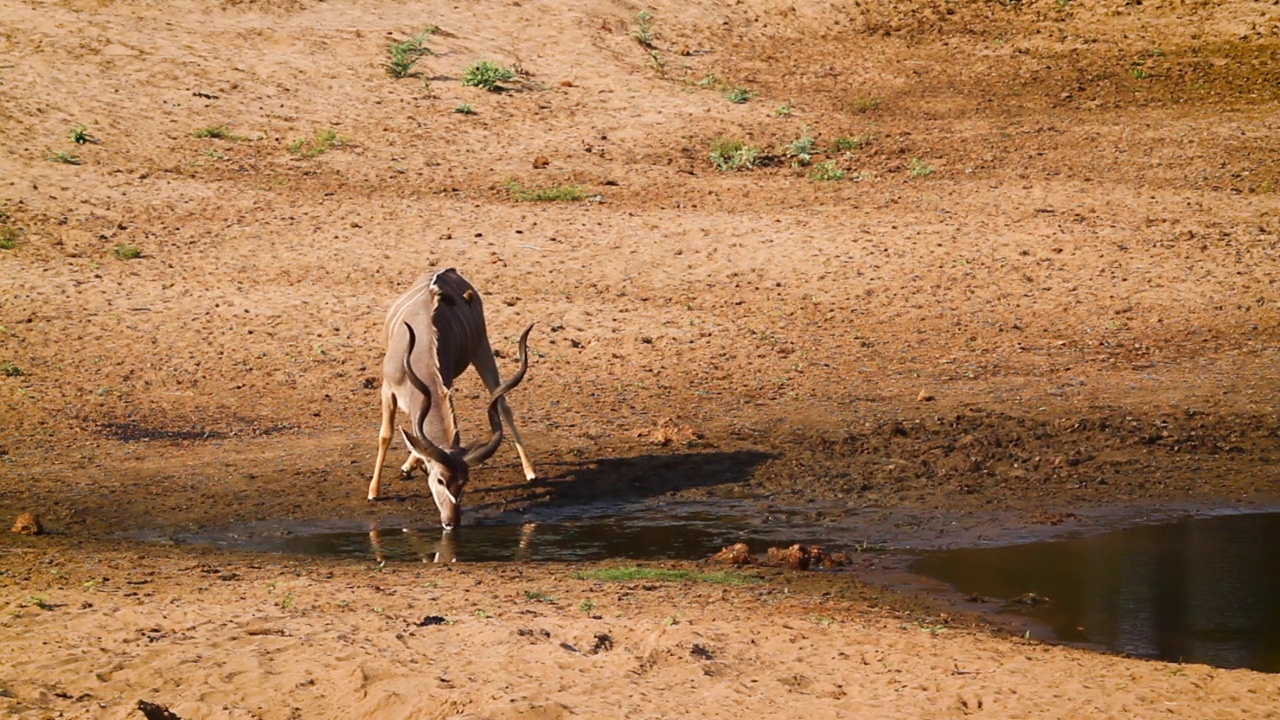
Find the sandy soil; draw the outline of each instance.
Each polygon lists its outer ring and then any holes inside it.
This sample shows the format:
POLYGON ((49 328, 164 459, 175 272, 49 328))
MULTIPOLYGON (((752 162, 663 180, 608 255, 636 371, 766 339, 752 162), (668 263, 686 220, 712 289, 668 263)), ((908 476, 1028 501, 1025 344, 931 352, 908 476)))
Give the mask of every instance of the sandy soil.
MULTIPOLYGON (((509 369, 516 334, 534 321, 532 370, 510 399, 543 479, 525 484, 510 446, 473 475, 469 516, 611 498, 763 496, 911 512, 908 531, 941 543, 996 523, 1054 524, 1079 507, 1273 504, 1280 495, 1280 268, 1279 264, 1280 6, 1262 2, 909 2, 513 2, 455 5, 350 1, 0 1, 0 241, 0 421, 0 519, 36 511, 51 534, 1 541, 3 704, 18 717, 125 716, 144 698, 194 717, 705 716, 753 708, 779 715, 1263 716, 1280 706, 1274 677, 1113 658, 993 636, 966 623, 939 634, 903 600, 826 587, 786 593, 795 578, 778 574, 761 587, 602 586, 561 567, 399 569, 373 578, 366 567, 181 556, 166 549, 122 549, 111 539, 124 530, 200 528, 261 519, 435 515, 423 483, 390 481, 386 501, 363 501, 375 444, 381 321, 387 304, 425 270, 457 266, 485 295, 491 336, 509 369), (434 28, 413 76, 395 80, 383 69, 388 46, 434 28), (503 93, 462 86, 465 68, 485 58, 521 72, 503 93), (759 148, 756 169, 719 173, 708 158, 723 137, 759 148), (572 187, 587 197, 573 202, 523 201, 518 192, 572 187), (342 140, 324 153, 297 144, 329 130, 342 140), (639 10, 652 11, 652 46, 637 42, 639 10), (806 134, 816 141, 810 166, 788 152, 806 134), (846 172, 842 181, 811 178, 821 162, 846 172), (530 604, 522 592, 546 588, 561 600, 530 604), (613 637, 613 650, 590 654, 596 632, 613 637), (428 613, 457 622, 418 629, 428 613), (594 597, 599 620, 576 608, 594 597), (233 137, 196 137, 214 126, 233 137)), ((470 375, 458 391, 465 433, 480 427, 480 384, 470 375)))

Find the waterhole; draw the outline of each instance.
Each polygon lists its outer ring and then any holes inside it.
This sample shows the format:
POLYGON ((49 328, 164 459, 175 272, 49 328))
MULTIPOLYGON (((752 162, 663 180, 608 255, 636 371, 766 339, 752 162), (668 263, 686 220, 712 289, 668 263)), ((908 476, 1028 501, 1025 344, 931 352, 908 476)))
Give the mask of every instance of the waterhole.
POLYGON ((571 562, 613 559, 656 560, 701 560, 736 542, 750 542, 754 551, 762 552, 770 545, 801 543, 820 544, 837 535, 832 527, 852 522, 852 515, 811 507, 769 508, 752 501, 713 501, 631 505, 603 504, 484 519, 481 524, 468 524, 450 533, 412 518, 386 518, 376 521, 297 521, 252 523, 187 533, 144 534, 141 539, 217 546, 228 550, 283 553, 400 562, 426 561, 495 562, 518 560, 571 562))
MULTIPOLYGON (((1112 529, 1124 519, 1108 511, 1091 517, 1083 512, 1065 528, 1011 528, 992 536, 950 518, 871 510, 852 511, 829 503, 786 507, 756 500, 585 506, 488 518, 448 534, 418 518, 351 521, 257 523, 146 539, 217 546, 236 551, 287 553, 386 562, 457 562, 639 560, 701 560, 738 541, 760 555, 769 547, 803 543, 874 560, 859 567, 909 567, 916 575, 947 586, 943 593, 965 608, 1024 619, 1034 637, 1153 658, 1280 672, 1280 512, 1191 516, 1112 529), (1045 541, 1045 532, 1089 533, 1045 541), (972 543, 981 547, 936 549, 952 543, 972 543)), ((917 590, 921 581, 905 580, 900 584, 917 590)))
POLYGON ((965 595, 1037 622, 1031 633, 1059 641, 1094 646, 1142 657, 1280 672, 1280 512, 1183 518, 1172 522, 1136 526, 1083 537, 1005 546, 938 551, 926 554, 912 565, 916 572, 943 581, 965 595))

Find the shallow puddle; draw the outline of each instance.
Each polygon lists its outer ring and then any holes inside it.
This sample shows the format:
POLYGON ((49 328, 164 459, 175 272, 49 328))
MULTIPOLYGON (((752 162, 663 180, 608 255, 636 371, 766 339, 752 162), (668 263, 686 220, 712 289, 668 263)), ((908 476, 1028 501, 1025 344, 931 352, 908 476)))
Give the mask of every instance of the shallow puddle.
POLYGON ((962 593, 987 598, 1005 610, 1040 622, 1054 640, 1091 645, 1142 657, 1280 672, 1280 512, 1196 517, 1062 540, 995 547, 932 551, 912 565, 916 572, 943 581, 962 593))
POLYGON ((755 552, 763 552, 769 544, 818 543, 832 534, 802 521, 802 516, 812 518, 815 510, 795 508, 762 512, 759 504, 751 501, 717 501, 713 503, 692 502, 621 507, 617 504, 585 507, 554 513, 530 513, 516 522, 500 517, 483 524, 468 524, 451 533, 404 519, 387 518, 376 522, 348 521, 266 522, 175 535, 149 536, 143 539, 216 546, 237 551, 270 552, 389 561, 447 561, 484 562, 522 560, 549 561, 585 561, 615 559, 654 560, 701 560, 736 542, 747 541, 755 552))

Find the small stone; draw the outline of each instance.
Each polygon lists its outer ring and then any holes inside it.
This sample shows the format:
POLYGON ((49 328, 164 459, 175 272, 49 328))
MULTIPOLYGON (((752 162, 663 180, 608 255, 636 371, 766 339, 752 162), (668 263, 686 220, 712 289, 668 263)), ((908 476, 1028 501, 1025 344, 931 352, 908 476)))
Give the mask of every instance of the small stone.
POLYGON ((930 402, 936 399, 934 395, 925 390, 921 390, 917 397, 917 402, 930 402))
POLYGON ((549 166, 549 160, 546 156, 539 155, 534 158, 532 162, 532 167, 535 169, 543 169, 549 166))
POLYGON ((11 532, 24 535, 38 535, 44 532, 38 517, 33 513, 28 512, 19 515, 12 528, 11 532))

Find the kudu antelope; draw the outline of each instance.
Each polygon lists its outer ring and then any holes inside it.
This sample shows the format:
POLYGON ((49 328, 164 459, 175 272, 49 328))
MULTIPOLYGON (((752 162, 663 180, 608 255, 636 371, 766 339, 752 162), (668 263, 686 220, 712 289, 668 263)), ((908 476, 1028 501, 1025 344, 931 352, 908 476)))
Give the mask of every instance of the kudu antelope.
POLYGON ((522 380, 527 369, 527 338, 532 325, 524 331, 519 340, 519 371, 502 384, 486 329, 480 294, 453 268, 419 278, 408 291, 393 303, 387 314, 385 329, 387 349, 382 371, 381 403, 382 409, 377 458, 367 498, 374 501, 380 494, 381 475, 397 409, 402 407, 412 420, 410 431, 400 430, 411 455, 401 468, 401 477, 407 477, 415 467, 426 466, 429 486, 440 513, 441 524, 447 531, 460 523, 461 497, 471 469, 487 460, 497 449, 503 437, 503 420, 511 430, 527 480, 537 479, 504 396, 522 380), (490 394, 487 412, 490 431, 489 439, 464 448, 458 428, 452 394, 453 382, 470 366, 474 366, 490 394))

